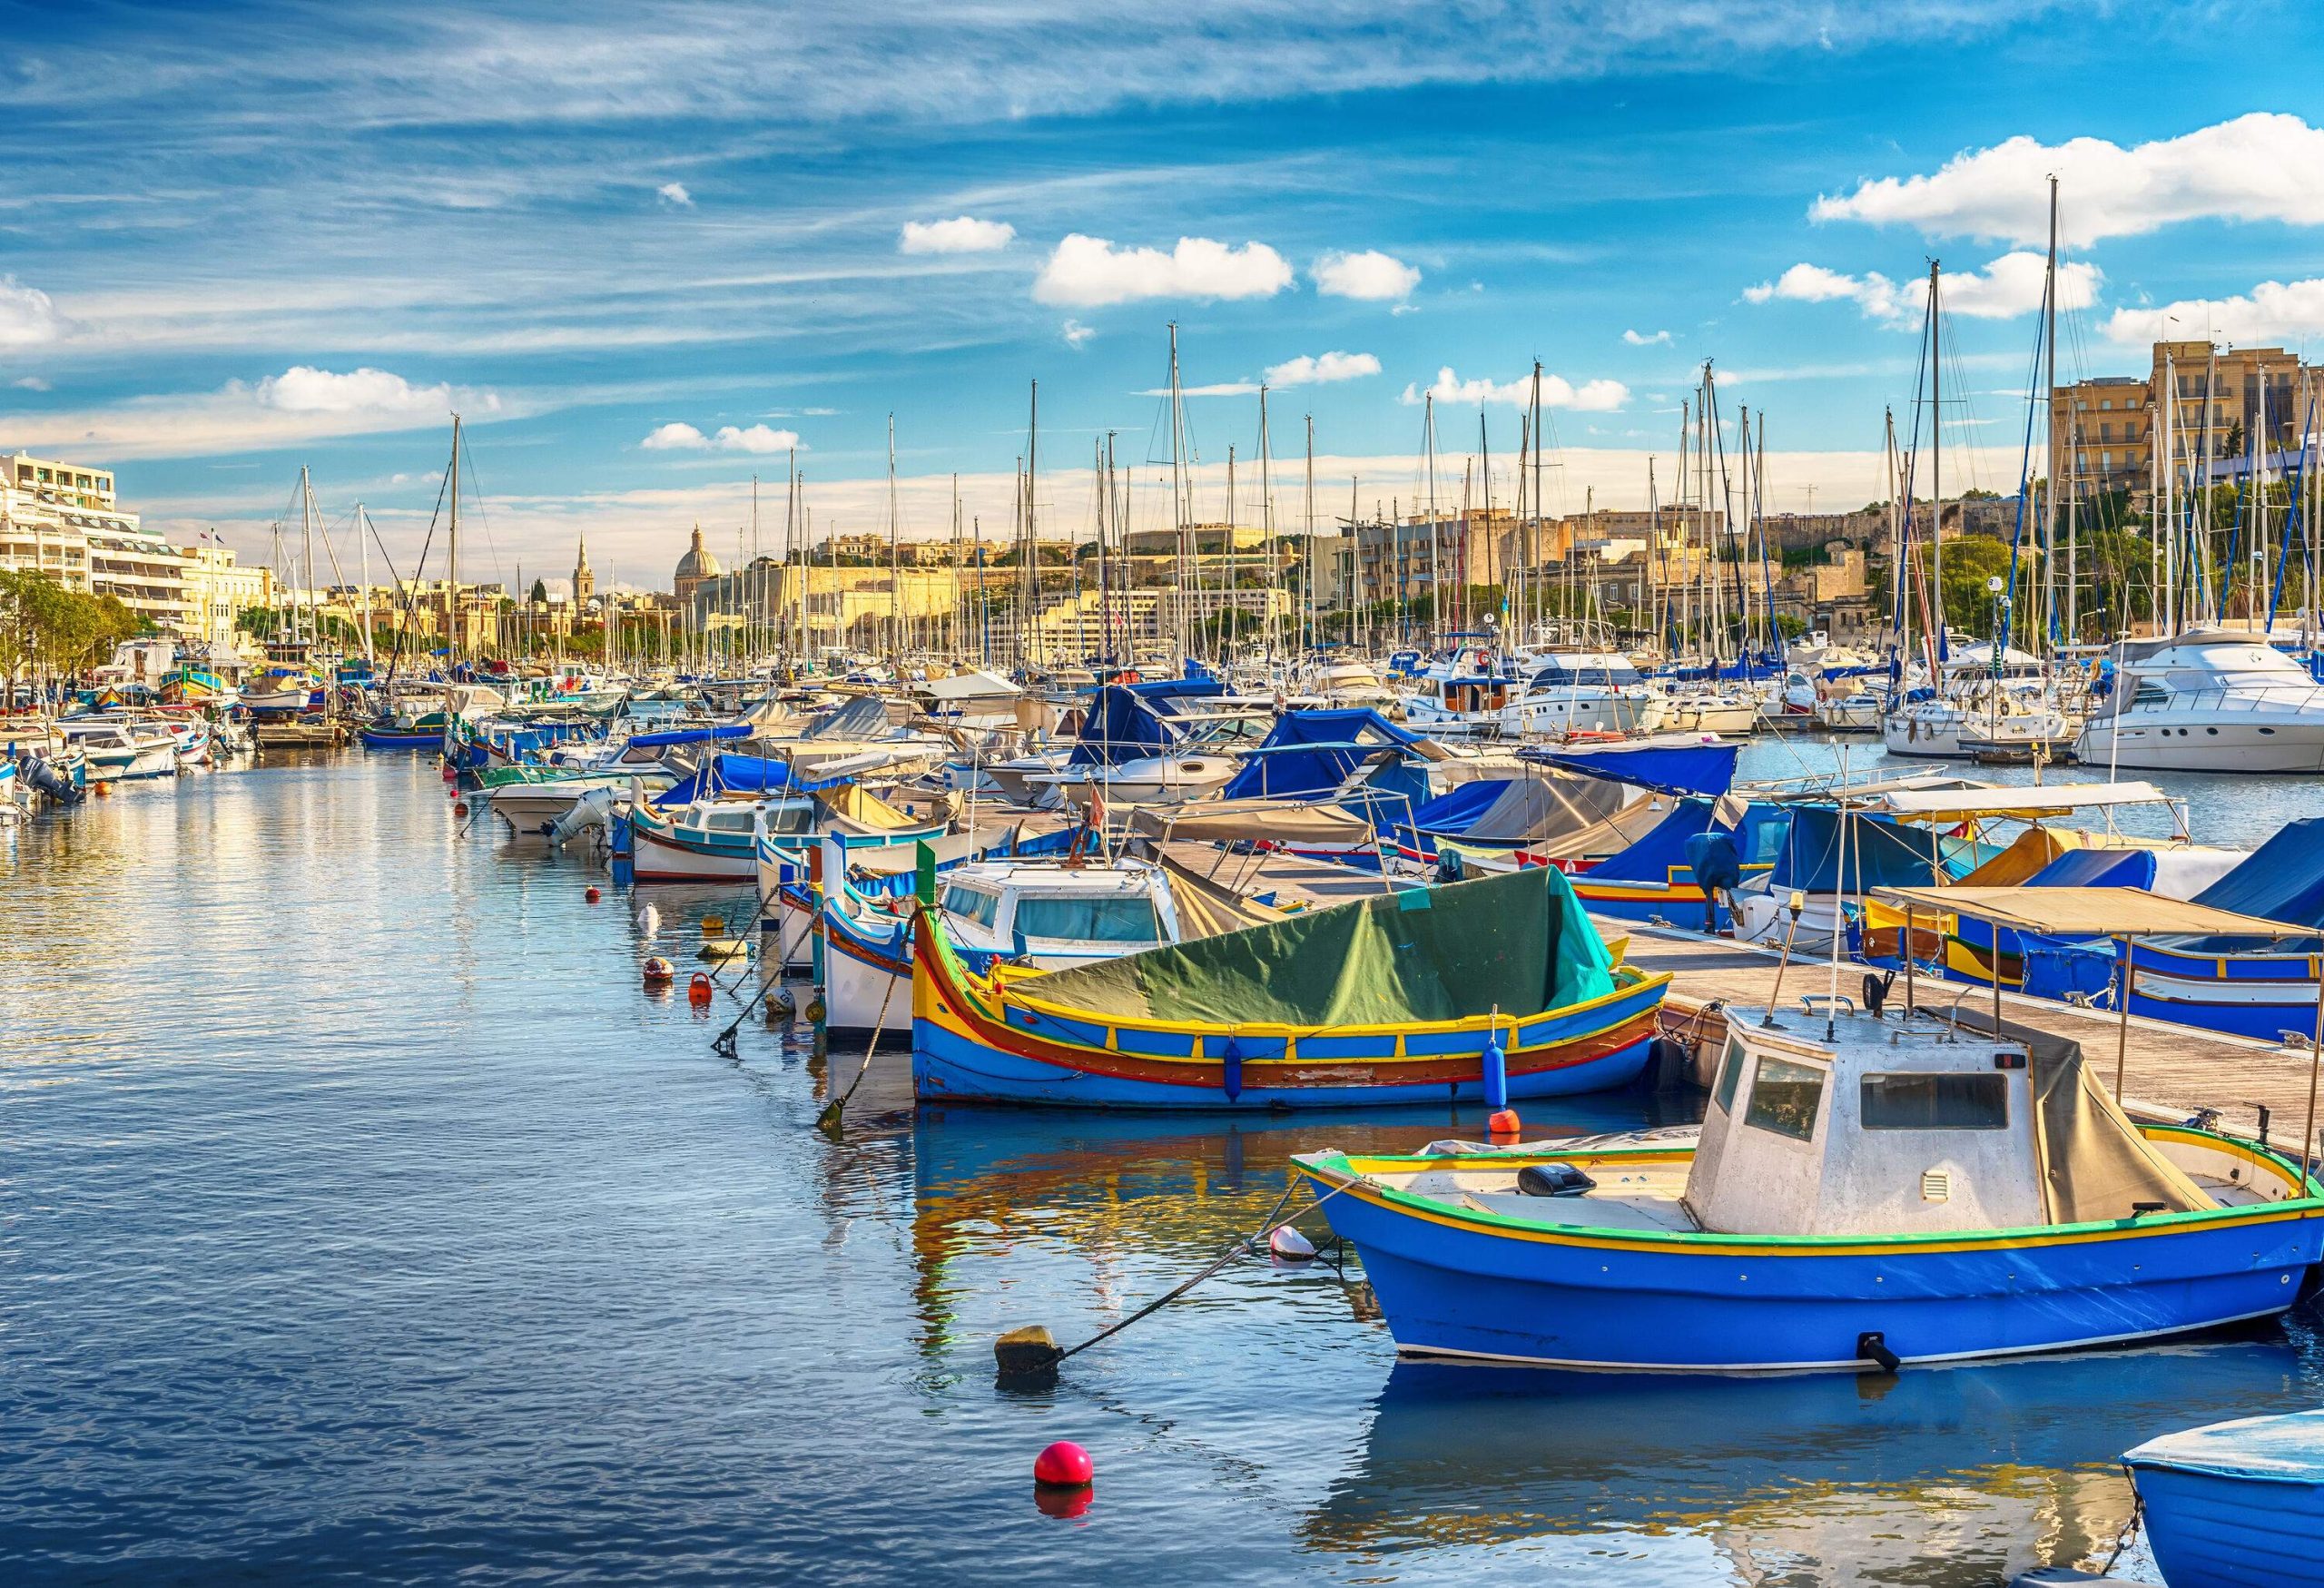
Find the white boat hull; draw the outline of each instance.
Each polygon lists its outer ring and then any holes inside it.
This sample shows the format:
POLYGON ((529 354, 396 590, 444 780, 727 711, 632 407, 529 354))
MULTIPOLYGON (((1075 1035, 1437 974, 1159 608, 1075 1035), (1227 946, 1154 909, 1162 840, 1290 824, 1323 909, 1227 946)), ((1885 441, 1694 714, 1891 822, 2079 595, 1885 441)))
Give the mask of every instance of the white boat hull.
POLYGON ((2118 726, 2111 719, 2087 726, 2074 741, 2077 758, 2086 764, 2139 770, 2294 774, 2324 772, 2324 722, 2311 715, 2252 720, 2159 714, 2135 714, 2118 726))

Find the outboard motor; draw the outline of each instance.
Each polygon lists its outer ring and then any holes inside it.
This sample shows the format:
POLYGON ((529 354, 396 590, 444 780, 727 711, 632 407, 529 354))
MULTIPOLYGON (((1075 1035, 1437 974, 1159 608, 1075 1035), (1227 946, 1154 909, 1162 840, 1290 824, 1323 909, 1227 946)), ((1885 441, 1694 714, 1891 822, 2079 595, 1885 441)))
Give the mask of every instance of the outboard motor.
POLYGON ((551 843, 560 845, 585 829, 607 825, 614 795, 613 789, 601 787, 586 792, 576 801, 575 805, 550 825, 548 834, 551 843))
POLYGON ((20 774, 28 786, 59 804, 68 805, 78 804, 84 798, 84 791, 74 784, 71 779, 44 758, 37 755, 26 755, 20 763, 20 774))
POLYGON ((1718 927, 1718 895, 1723 892, 1731 894, 1742 880, 1742 866, 1730 833, 1710 830, 1692 835, 1685 841, 1684 852, 1689 866, 1706 895, 1706 934, 1715 933, 1718 927))

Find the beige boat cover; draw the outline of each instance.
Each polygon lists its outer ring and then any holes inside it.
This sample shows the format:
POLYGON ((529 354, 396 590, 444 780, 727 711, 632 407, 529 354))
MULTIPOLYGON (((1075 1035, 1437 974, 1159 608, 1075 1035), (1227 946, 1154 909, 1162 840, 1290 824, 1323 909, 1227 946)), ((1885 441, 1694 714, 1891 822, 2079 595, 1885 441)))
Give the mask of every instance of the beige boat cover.
MULTIPOLYGON (((2052 1033, 2004 1020, 2000 1034, 2027 1045, 2033 1074, 2045 1211, 2053 1224, 2106 1221, 2132 1218, 2134 1203, 2159 1203, 2172 1213, 2216 1208, 2211 1197, 2150 1145, 2088 1068, 2078 1042, 2052 1033)), ((1991 1032, 1991 1017, 1964 1009, 1954 1017, 1964 1026, 1991 1032)))
POLYGON ((1202 802, 1184 806, 1141 806, 1130 811, 1129 830, 1133 834, 1157 840, 1175 838, 1198 842, 1257 841, 1339 846, 1368 845, 1374 840, 1371 823, 1335 805, 1260 799, 1202 802))
POLYGON ((1285 918, 1286 912, 1246 899, 1164 854, 1158 860, 1168 879, 1183 942, 1210 937, 1285 918))
POLYGON ((2073 830, 2055 830, 2037 826, 2029 828, 1999 853, 1959 879, 1961 886, 2012 886, 2023 883, 2068 850, 2090 846, 2092 835, 2073 830))
POLYGON ((2061 937, 2112 937, 2166 935, 2220 935, 2280 940, 2315 935, 2313 927, 2274 922, 2129 887, 1975 887, 1958 885, 1941 888, 1879 887, 1872 895, 1876 901, 1935 915, 1955 912, 2022 931, 2061 937))
POLYGON ((887 804, 857 784, 850 784, 816 792, 815 797, 843 829, 851 827, 862 833, 875 833, 923 824, 911 815, 887 804))

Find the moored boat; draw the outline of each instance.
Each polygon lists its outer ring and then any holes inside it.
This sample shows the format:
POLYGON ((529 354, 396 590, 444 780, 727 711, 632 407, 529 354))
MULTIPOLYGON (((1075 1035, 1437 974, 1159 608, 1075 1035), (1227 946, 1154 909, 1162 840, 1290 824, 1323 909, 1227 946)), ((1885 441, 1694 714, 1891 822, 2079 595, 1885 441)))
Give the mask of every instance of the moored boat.
POLYGON ((2015 1030, 1985 1035, 1916 1011, 1857 1011, 1839 1000, 1802 1014, 1728 1011, 1728 1040, 1699 1144, 1358 1159, 1329 1151, 1299 1157, 1336 1232, 1356 1245, 1401 1352, 1573 1366, 1669 1371, 1852 1370, 2137 1341, 2282 1314, 2305 1294, 2324 1255, 2324 1189, 2289 1160, 2251 1144, 2183 1127, 2133 1127, 2087 1070, 2074 1044, 2015 1030))
POLYGON ((1627 1084, 1642 1070, 1669 974, 1649 975, 1615 960, 1557 871, 1533 868, 1431 890, 1413 890, 1048 975, 972 972, 933 912, 920 912, 914 942, 913 1077, 921 1099, 1111 1107, 1252 1110, 1424 1102, 1441 1105, 1565 1094, 1627 1084))
POLYGON ((2220 1422, 2150 1440, 2123 1455, 2142 1504, 2148 1544, 2171 1588, 2298 1588, 2324 1583, 2324 1408, 2220 1422))

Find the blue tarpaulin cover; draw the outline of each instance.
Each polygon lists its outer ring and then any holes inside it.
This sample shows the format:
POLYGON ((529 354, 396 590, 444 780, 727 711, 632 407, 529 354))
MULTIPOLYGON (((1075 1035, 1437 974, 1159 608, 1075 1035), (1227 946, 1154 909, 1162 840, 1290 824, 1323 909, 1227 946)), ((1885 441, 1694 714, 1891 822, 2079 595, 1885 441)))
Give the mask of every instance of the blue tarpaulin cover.
POLYGON ((1110 685, 1103 686, 1067 762, 1068 766, 1118 765, 1123 762, 1168 755, 1179 745, 1181 738, 1131 686, 1110 685))
POLYGON ((748 725, 737 723, 634 735, 626 743, 639 747, 663 747, 719 740, 739 739, 749 736, 752 730, 748 725))
POLYGON ((1369 708, 1337 708, 1285 712, 1221 792, 1223 799, 1310 797, 1336 790, 1361 763, 1385 749, 1400 753, 1421 740, 1369 708))
POLYGON ((1684 739, 1664 742, 1526 747, 1520 758, 1675 795, 1722 795, 1731 788, 1742 745, 1684 739))
POLYGON ((2324 928, 2324 817, 2291 820, 2225 876, 2195 895, 2194 902, 2275 921, 2324 928))
MULTIPOLYGON (((1912 831, 1886 817, 1854 813, 1847 834, 1845 874, 1840 864, 1841 822, 1836 806, 1803 805, 1794 808, 1784 843, 1776 856, 1769 886, 1776 891, 1797 889, 1809 893, 1839 891, 1854 893, 1882 886, 1917 887, 1933 883, 1929 838, 1925 833, 1912 831)), ((1937 839, 1938 863, 1948 877, 1956 878, 1983 856, 1977 847, 1952 839, 1937 839)))
POLYGON ((658 807, 675 807, 724 793, 765 794, 792 788, 789 764, 775 759, 722 754, 714 755, 698 771, 651 802, 658 807))

